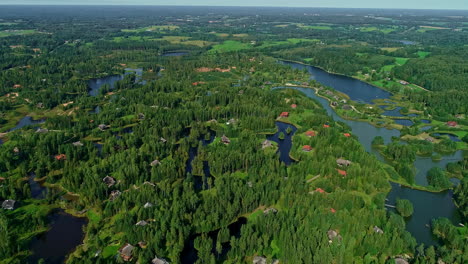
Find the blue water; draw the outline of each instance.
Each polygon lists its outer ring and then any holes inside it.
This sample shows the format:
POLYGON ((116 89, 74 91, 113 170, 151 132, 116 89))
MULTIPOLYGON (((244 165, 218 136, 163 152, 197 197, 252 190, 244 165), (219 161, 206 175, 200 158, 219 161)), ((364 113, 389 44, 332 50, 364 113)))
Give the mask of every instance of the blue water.
POLYGON ((450 139, 455 142, 461 142, 461 140, 455 135, 447 133, 435 133, 431 134, 432 136, 437 137, 437 138, 446 136, 450 139))
POLYGON ((292 145, 292 137, 298 129, 294 126, 286 123, 280 122, 276 122, 276 124, 278 131, 273 135, 267 137, 268 140, 278 143, 278 150, 280 157, 280 161, 284 162, 287 166, 294 162, 289 156, 292 145), (280 132, 284 134, 284 139, 279 139, 280 132), (288 135, 287 130, 290 127, 291 131, 288 135))
POLYGON ((411 120, 407 119, 394 119, 395 123, 398 124, 405 126, 412 126, 414 124, 411 120))
POLYGON ((9 130, 9 132, 17 130, 22 128, 26 126, 38 124, 41 124, 45 122, 45 119, 41 119, 37 120, 31 119, 33 118, 29 116, 25 116, 27 117, 22 118, 15 127, 9 130))

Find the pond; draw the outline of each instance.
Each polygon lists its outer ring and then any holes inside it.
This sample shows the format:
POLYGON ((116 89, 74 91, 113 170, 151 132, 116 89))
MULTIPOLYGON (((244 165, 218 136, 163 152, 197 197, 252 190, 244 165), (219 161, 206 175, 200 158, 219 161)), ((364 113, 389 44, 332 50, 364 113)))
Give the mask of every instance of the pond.
POLYGON ((394 121, 397 125, 398 124, 405 126, 411 126, 415 123, 414 122, 408 119, 394 119, 394 121))
POLYGON ((293 125, 281 122, 276 122, 276 124, 278 131, 274 134, 267 137, 268 140, 278 143, 278 150, 280 158, 280 161, 284 162, 287 165, 289 165, 295 161, 290 158, 290 152, 292 145, 292 138, 295 133, 298 129, 293 125), (284 139, 279 138, 281 133, 285 134, 284 135, 284 139), (288 135, 287 130, 290 127, 291 131, 288 135))
POLYGON ((40 124, 44 123, 46 119, 43 119, 35 120, 30 116, 25 116, 25 117, 21 119, 15 127, 9 130, 9 132, 17 130, 27 126, 40 124))
MULTIPOLYGON (((449 218, 454 224, 458 224, 459 220, 457 209, 452 199, 453 193, 450 191, 439 193, 430 193, 401 187, 392 183, 392 190, 389 194, 390 203, 394 204, 394 197, 398 197, 409 200, 413 202, 415 212, 412 218, 408 220, 407 230, 414 236, 419 243, 424 243, 427 245, 433 245, 439 242, 432 237, 431 230, 425 226, 432 219, 443 216, 449 218)), ((313 89, 300 87, 276 87, 275 89, 283 89, 288 88, 300 91, 310 98, 317 100, 325 109, 330 116, 336 121, 341 121, 351 127, 353 134, 357 136, 360 142, 368 152, 373 153, 381 161, 385 161, 378 151, 372 148, 371 142, 375 136, 382 136, 386 145, 388 144, 393 136, 400 137, 400 131, 395 129, 377 128, 366 122, 346 120, 338 116, 330 106, 327 100, 317 95, 313 89)), ((422 174, 429 169, 435 166, 445 166, 444 163, 460 161, 462 157, 459 151, 452 156, 445 157, 436 164, 430 159, 418 158, 415 164, 416 170, 422 174)), ((336 76, 341 80, 335 82, 346 87, 354 87, 356 79, 348 78, 349 82, 337 75, 322 72, 328 74, 328 78, 333 78, 336 76)), ((290 62, 283 63, 295 68, 300 67, 304 68, 305 65, 290 62)), ((356 97, 363 97, 358 95, 352 95, 356 91, 348 89, 352 94, 348 94, 351 98, 356 97)), ((378 87, 368 85, 374 89, 380 90, 378 87)), ((388 97, 383 99, 390 97, 390 93, 386 93, 388 97)), ((356 94, 361 94, 361 91, 357 91, 356 94)), ((341 91, 346 89, 336 89, 341 91)), ((418 180, 422 180, 421 176, 418 180)))
POLYGON ((415 163, 416 173, 415 182, 419 185, 424 186, 428 186, 427 178, 426 177, 429 170, 434 167, 438 167, 442 169, 446 168, 447 164, 459 161, 463 159, 464 151, 460 150, 450 154, 443 156, 442 160, 438 161, 434 161, 431 157, 425 157, 417 156, 415 163))
MULTIPOLYGON (((66 258, 77 246, 81 244, 84 238, 83 228, 87 223, 87 218, 78 218, 66 213, 61 209, 56 209, 48 216, 49 230, 36 236, 30 243, 29 250, 33 253, 28 258, 28 263, 38 263, 39 259, 44 259, 46 264, 60 264, 65 262, 66 258)), ((36 176, 34 173, 31 173, 28 180, 32 197, 39 200, 44 199, 49 190, 42 186, 41 183, 35 180, 36 176)))
POLYGON ((455 135, 448 133, 435 133, 431 134, 431 135, 438 138, 448 137, 451 140, 455 142, 461 142, 461 140, 455 135))
POLYGON ((136 69, 129 68, 125 68, 125 73, 122 75, 112 75, 100 78, 95 78, 88 81, 89 92, 88 93, 89 95, 94 97, 98 95, 99 94, 99 90, 102 86, 107 84, 112 89, 113 89, 116 82, 124 79, 125 76, 129 74, 135 73, 136 77, 135 82, 145 84, 141 82, 140 82, 143 73, 143 69, 140 68, 136 69))
MULTIPOLYGON (((208 190, 210 187, 208 183, 208 179, 213 179, 213 176, 211 174, 209 165, 207 161, 203 161, 203 176, 197 175, 192 175, 194 182, 195 191, 208 190)), ((186 173, 192 174, 193 168, 192 163, 195 158, 198 154, 198 145, 194 147, 190 147, 188 152, 189 156, 188 160, 186 162, 186 173)), ((216 136, 216 132, 211 130, 207 131, 210 135, 209 139, 205 139, 203 135, 199 137, 199 141, 202 142, 202 145, 205 146, 212 143, 216 136)), ((213 183, 215 181, 212 181, 212 185, 213 183)))
POLYGON ((315 80, 323 85, 328 86, 340 92, 347 94, 351 100, 364 103, 373 104, 372 100, 377 99, 387 99, 391 97, 391 93, 378 88, 374 86, 361 81, 360 80, 341 75, 333 74, 327 72, 319 68, 308 65, 285 61, 280 61, 280 63, 286 65, 290 66, 295 69, 303 70, 307 70, 311 75, 310 79, 315 80))
POLYGON ((431 126, 423 126, 425 127, 421 127, 420 130, 423 131, 427 131, 431 129, 433 127, 431 126))

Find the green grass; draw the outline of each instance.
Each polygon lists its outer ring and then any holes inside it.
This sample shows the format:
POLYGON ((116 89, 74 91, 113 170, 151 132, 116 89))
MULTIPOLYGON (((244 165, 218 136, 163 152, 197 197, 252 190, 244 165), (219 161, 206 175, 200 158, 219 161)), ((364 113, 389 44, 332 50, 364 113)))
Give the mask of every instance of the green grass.
POLYGON ((409 59, 409 58, 396 57, 395 60, 396 60, 396 64, 399 65, 403 65, 407 63, 409 59))
POLYGON ((179 29, 179 26, 171 25, 158 25, 160 26, 154 25, 156 26, 152 26, 134 29, 123 29, 120 31, 125 32, 139 33, 143 32, 166 31, 171 31, 179 29))
POLYGON ((208 52, 210 53, 219 52, 224 52, 237 51, 251 48, 252 47, 251 45, 247 43, 243 43, 239 41, 238 41, 229 40, 225 41, 221 44, 214 45, 212 49, 208 52))
POLYGON ((254 212, 247 217, 248 221, 248 222, 255 221, 257 217, 258 217, 263 214, 263 211, 262 210, 258 210, 254 212))
POLYGON ((101 216, 93 210, 89 210, 87 213, 87 216, 90 222, 95 223, 99 223, 101 219, 101 216))
POLYGON ((332 30, 332 27, 331 26, 323 25, 308 25, 298 24, 297 26, 304 29, 319 30, 332 30))
POLYGON ((318 39, 314 39, 296 38, 290 38, 285 41, 266 41, 260 46, 257 48, 264 48, 281 45, 286 45, 304 43, 308 43, 321 41, 318 39))
POLYGON ((118 250, 121 247, 118 245, 109 245, 103 249, 102 254, 103 258, 107 258, 116 255, 118 250))
POLYGON ((0 26, 7 26, 16 25, 19 23, 9 22, 0 22, 0 26))
POLYGON ((363 27, 359 29, 361 30, 359 31, 364 32, 372 32, 379 31, 385 34, 391 33, 392 32, 396 30, 393 28, 386 28, 370 27, 363 27))
POLYGON ((0 37, 16 36, 19 35, 27 35, 37 33, 39 33, 35 30, 15 30, 13 31, 0 31, 0 37))
POLYGON ((417 55, 420 56, 418 57, 423 59, 426 58, 429 54, 430 56, 431 52, 419 51, 418 50, 417 55))

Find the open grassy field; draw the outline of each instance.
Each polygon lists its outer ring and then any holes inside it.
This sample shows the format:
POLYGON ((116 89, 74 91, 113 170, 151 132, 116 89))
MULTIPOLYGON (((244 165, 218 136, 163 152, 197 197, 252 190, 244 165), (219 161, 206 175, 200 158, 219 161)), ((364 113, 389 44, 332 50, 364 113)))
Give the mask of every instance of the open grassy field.
POLYGON ((27 35, 31 34, 38 33, 36 30, 32 29, 30 30, 16 30, 0 31, 0 37, 4 37, 20 35, 27 35))
POLYGON ((317 42, 321 40, 317 39, 313 39, 297 38, 291 38, 284 41, 266 41, 258 48, 265 48, 273 46, 289 44, 296 44, 304 42, 317 42))
POLYGON ((317 30, 332 30, 332 27, 329 25, 324 25, 320 24, 316 25, 308 25, 300 24, 296 24, 296 26, 297 26, 304 29, 317 30))
POLYGON ((219 52, 226 52, 242 50, 251 48, 252 47, 251 45, 247 43, 243 43, 239 41, 238 41, 229 40, 225 41, 221 44, 214 45, 212 49, 211 48, 210 53, 219 52))
POLYGON ((171 25, 156 25, 152 26, 134 29, 123 29, 120 31, 125 32, 131 32, 135 33, 144 32, 163 31, 171 31, 179 29, 179 26, 171 25))
POLYGON ((401 48, 399 47, 386 47, 384 48, 380 48, 381 50, 390 52, 394 52, 398 50, 399 49, 401 48))
POLYGON ((392 32, 396 30, 395 28, 386 28, 370 27, 361 27, 360 30, 362 32, 370 32, 379 31, 385 34, 391 33, 392 32))
POLYGON ((396 57, 395 60, 396 60, 396 64, 401 66, 402 65, 406 64, 408 62, 409 58, 396 57))
POLYGON ((423 59, 426 58, 429 54, 430 56, 431 52, 419 51, 418 50, 417 55, 420 56, 418 57, 423 59))
POLYGON ((440 27, 428 26, 420 26, 418 30, 416 31, 422 33, 429 31, 436 30, 447 30, 451 28, 440 27))
POLYGON ((115 42, 132 41, 167 41, 173 44, 193 45, 195 46, 204 47, 212 44, 214 43, 206 41, 198 40, 193 40, 189 37, 181 36, 165 36, 162 38, 154 38, 150 36, 126 36, 124 37, 115 37, 111 40, 115 42))

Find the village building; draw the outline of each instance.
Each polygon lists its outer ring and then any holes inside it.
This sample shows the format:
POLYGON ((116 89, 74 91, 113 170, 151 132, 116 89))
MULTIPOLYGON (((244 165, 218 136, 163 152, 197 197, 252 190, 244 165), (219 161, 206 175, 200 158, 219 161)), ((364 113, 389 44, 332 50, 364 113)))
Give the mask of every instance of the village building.
POLYGON ((133 258, 132 253, 132 252, 134 248, 135 247, 128 243, 125 244, 125 245, 121 247, 118 251, 120 254, 120 255, 124 261, 129 261, 133 258))
POLYGON ((342 166, 349 166, 353 163, 351 161, 343 159, 344 158, 340 158, 336 160, 337 165, 342 166))
POLYGON ((302 150, 306 152, 310 152, 312 149, 313 148, 309 145, 306 145, 302 147, 302 150))
POLYGON ((262 142, 262 149, 268 148, 273 146, 274 145, 270 142, 272 141, 266 140, 262 142))
POLYGON ((227 145, 227 144, 231 144, 229 143, 231 142, 229 138, 224 135, 221 137, 221 142, 227 145))
POLYGON ((336 210, 334 208, 330 208, 330 212, 332 213, 336 213, 336 210))
POLYGON ((136 226, 144 226, 149 225, 147 224, 149 223, 144 220, 138 222, 137 221, 136 226))
POLYGON ((138 119, 140 120, 144 120, 145 118, 145 114, 141 113, 138 114, 138 119))
POLYGON ((110 196, 109 200, 110 198, 110 201, 112 201, 119 197, 121 194, 122 193, 118 190, 115 190, 111 192, 110 196))
POLYGON ((79 141, 75 142, 73 142, 72 145, 76 147, 81 147, 85 145, 79 141))
POLYGON ((314 131, 309 131, 305 132, 305 135, 309 137, 315 137, 316 136, 316 132, 314 131))
POLYGON ((108 126, 104 124, 101 124, 97 127, 102 131, 103 131, 107 129, 108 127, 108 126))
MULTIPOLYGON (((267 262, 267 258, 259 256, 255 256, 253 260, 253 264, 270 264, 270 263, 267 262)), ((273 259, 275 260, 272 260, 271 264, 272 264, 279 264, 279 260, 273 259)))
POLYGON ((429 138, 428 136, 425 140, 432 143, 435 142, 435 138, 429 136, 429 138))
POLYGON ((315 192, 324 193, 326 193, 326 191, 321 188, 316 188, 315 192))
POLYGON ((107 176, 103 178, 103 182, 109 187, 113 186, 116 182, 114 178, 109 176, 107 176))
POLYGON ((281 118, 289 117, 289 112, 282 112, 280 115, 281 118))
POLYGON ((342 108, 344 110, 352 110, 352 107, 349 105, 343 105, 342 108))
POLYGON ((145 203, 144 207, 145 209, 153 207, 153 204, 149 202, 148 202, 146 203, 145 203))
POLYGON ((13 210, 15 206, 16 201, 14 200, 4 200, 2 204, 2 208, 6 210, 13 210))
POLYGON ((343 135, 346 137, 351 137, 351 134, 349 133, 344 133, 343 135))
POLYGON ((330 128, 330 125, 326 124, 325 125, 324 123, 323 128, 330 128))
POLYGON ((152 261, 151 263, 154 264, 169 264, 169 262, 164 259, 160 258, 159 259, 156 255, 155 257, 152 261))
POLYGON ((376 226, 374 226, 373 230, 375 233, 382 234, 384 233, 383 230, 376 226))
POLYGON ((14 153, 19 153, 20 152, 18 147, 15 147, 13 150, 14 153))
POLYGON ((150 165, 150 166, 154 166, 153 167, 157 165, 160 165, 162 163, 158 160, 155 160, 151 162, 150 165))
POLYGON ((329 90, 328 89, 325 93, 327 94, 325 95, 333 96, 333 92, 329 90))
POLYGON ((327 235, 329 239, 329 243, 331 243, 336 240, 337 241, 342 241, 342 238, 336 230, 329 230, 328 232, 327 230, 327 235))
POLYGON ((230 125, 230 124, 234 125, 238 122, 237 119, 231 118, 232 119, 228 120, 229 121, 225 123, 228 125, 230 125))
POLYGON ((13 87, 15 89, 23 87, 22 86, 18 84, 15 84, 13 87))
POLYGON ((338 102, 334 101, 330 104, 333 106, 338 106, 338 102))
POLYGON ((263 211, 264 214, 275 213, 275 214, 279 211, 277 209, 273 208, 269 208, 263 211))
POLYGON ((296 104, 292 104, 291 107, 292 109, 296 109, 297 107, 297 105, 296 104))
POLYGON ((55 158, 57 161, 66 160, 67 158, 68 157, 64 154, 58 154, 60 155, 56 155, 55 158))
POLYGON ((39 108, 44 108, 44 104, 41 102, 37 104, 36 107, 39 108))
POLYGON ((36 131, 36 133, 47 133, 50 131, 48 129, 42 128, 38 128, 36 131))
POLYGON ((452 127, 457 127, 458 125, 458 123, 454 121, 448 121, 446 124, 447 126, 452 127))
POLYGON ((143 249, 147 248, 148 245, 146 241, 140 241, 139 243, 138 241, 138 246, 143 249))
POLYGON ((395 264, 408 264, 410 263, 406 260, 400 257, 393 259, 395 260, 395 264))
POLYGON ((166 143, 167 141, 165 138, 161 137, 160 140, 162 143, 166 143))

